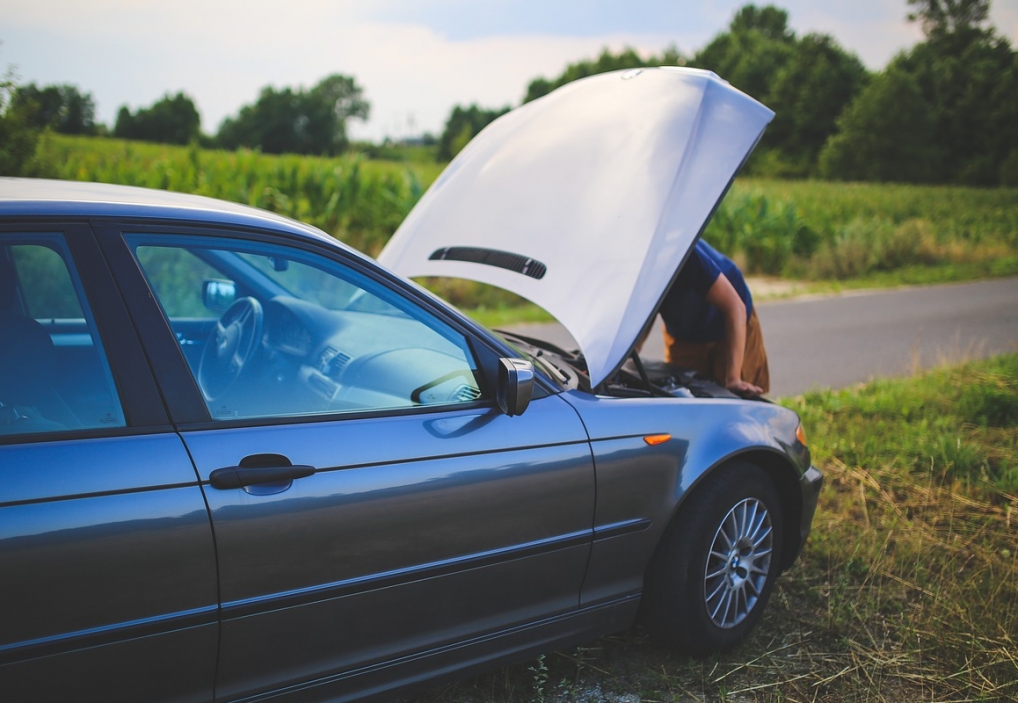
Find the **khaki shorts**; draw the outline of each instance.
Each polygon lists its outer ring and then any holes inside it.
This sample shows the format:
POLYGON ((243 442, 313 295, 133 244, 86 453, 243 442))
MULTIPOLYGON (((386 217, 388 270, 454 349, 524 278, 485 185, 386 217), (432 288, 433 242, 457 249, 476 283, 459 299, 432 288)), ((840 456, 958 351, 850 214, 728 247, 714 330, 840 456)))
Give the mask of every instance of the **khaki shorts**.
MULTIPOLYGON (((665 362, 676 367, 695 370, 722 382, 725 377, 725 341, 699 343, 687 342, 674 339, 665 328, 664 332, 665 362)), ((754 308, 747 323, 746 345, 741 376, 743 380, 762 388, 764 393, 769 392, 770 385, 768 363, 759 321, 754 308)))

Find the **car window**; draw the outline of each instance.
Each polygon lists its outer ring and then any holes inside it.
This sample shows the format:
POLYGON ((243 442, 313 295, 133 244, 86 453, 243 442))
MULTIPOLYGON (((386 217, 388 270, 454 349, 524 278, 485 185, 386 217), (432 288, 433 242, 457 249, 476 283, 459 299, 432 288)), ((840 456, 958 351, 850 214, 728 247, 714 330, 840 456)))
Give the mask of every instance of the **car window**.
POLYGON ((125 419, 107 359, 93 319, 61 234, 4 235, 0 241, 0 411, 0 435, 19 434, 125 426, 125 419))
POLYGON ((212 417, 223 420, 371 411, 474 402, 482 397, 476 361, 464 336, 396 291, 335 261, 297 249, 236 240, 130 234, 127 239, 185 354, 191 371, 212 417))
POLYGON ((170 247, 140 247, 137 253, 143 268, 146 272, 160 302, 167 315, 174 318, 187 317, 200 317, 209 314, 203 303, 203 281, 216 278, 216 270, 185 249, 170 247))

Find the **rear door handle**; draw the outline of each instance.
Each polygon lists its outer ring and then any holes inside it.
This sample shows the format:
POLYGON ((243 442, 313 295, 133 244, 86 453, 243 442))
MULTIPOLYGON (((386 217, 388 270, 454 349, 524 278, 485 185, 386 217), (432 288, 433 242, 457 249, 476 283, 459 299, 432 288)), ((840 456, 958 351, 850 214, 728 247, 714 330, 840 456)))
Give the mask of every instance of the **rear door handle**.
POLYGON ((313 475, 316 471, 315 467, 308 465, 292 465, 286 457, 280 455, 264 454, 245 457, 238 466, 223 467, 212 471, 209 476, 210 486, 219 489, 231 489, 265 483, 289 481, 313 475))

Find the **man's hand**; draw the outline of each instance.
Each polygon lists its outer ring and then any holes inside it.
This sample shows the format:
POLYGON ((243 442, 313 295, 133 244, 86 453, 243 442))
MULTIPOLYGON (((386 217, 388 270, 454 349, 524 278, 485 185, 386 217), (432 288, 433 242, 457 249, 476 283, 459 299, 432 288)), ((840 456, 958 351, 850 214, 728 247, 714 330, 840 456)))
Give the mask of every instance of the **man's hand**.
POLYGON ((727 381, 726 386, 727 389, 739 395, 744 396, 750 395, 755 396, 759 396, 763 394, 763 389, 740 378, 735 379, 727 381))

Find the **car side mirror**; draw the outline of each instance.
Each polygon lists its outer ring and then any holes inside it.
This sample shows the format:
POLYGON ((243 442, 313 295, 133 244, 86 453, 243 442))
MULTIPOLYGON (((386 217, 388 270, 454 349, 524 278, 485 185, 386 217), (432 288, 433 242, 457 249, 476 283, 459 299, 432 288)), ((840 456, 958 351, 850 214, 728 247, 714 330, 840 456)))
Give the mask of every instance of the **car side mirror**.
POLYGON ((206 308, 214 312, 219 313, 225 312, 236 299, 237 290, 234 281, 214 279, 206 279, 203 284, 203 302, 206 308))
POLYGON ((534 377, 533 365, 528 361, 522 359, 502 358, 500 360, 496 393, 497 402, 502 412, 508 416, 521 415, 529 405, 533 393, 534 377))

